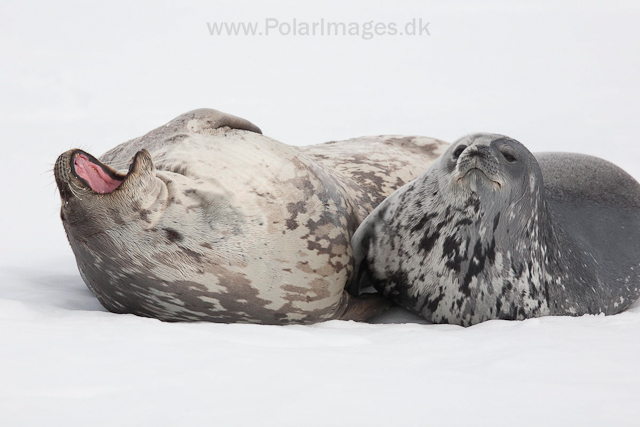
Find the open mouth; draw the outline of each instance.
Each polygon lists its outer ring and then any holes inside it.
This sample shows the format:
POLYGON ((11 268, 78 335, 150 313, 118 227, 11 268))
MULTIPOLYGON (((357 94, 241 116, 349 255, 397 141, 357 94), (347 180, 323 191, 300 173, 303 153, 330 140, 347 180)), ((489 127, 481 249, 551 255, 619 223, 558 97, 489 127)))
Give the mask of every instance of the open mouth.
POLYGON ((74 175, 84 184, 97 193, 104 194, 110 193, 117 189, 125 179, 119 176, 113 171, 101 163, 92 156, 82 152, 78 152, 73 155, 73 160, 71 163, 71 169, 74 175))

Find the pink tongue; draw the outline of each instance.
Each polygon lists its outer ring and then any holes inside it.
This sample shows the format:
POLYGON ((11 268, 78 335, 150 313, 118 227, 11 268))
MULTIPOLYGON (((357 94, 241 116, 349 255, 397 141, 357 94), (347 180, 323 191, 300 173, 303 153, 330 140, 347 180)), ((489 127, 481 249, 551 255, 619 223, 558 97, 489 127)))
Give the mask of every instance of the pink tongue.
POLYGON ((91 162, 86 156, 79 154, 74 158, 74 165, 76 173, 89 184, 92 190, 98 193, 109 193, 113 191, 121 185, 122 181, 112 178, 99 166, 91 162))

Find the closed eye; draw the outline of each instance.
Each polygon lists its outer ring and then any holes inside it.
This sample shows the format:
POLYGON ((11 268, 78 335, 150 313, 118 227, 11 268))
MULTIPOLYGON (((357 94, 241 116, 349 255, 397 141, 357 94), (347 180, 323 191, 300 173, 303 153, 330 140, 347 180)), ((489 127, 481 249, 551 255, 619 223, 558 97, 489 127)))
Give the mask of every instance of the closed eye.
POLYGON ((517 161, 518 159, 515 154, 510 151, 512 150, 504 149, 500 151, 501 152, 503 156, 508 163, 513 163, 517 161))

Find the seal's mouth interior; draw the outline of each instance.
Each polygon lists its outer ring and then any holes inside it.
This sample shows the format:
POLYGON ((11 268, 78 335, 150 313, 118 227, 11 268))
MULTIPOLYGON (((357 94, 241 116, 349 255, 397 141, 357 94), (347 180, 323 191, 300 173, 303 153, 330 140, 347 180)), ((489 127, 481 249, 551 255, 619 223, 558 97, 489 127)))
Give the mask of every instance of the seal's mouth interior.
POLYGON ((121 185, 124 179, 117 176, 114 172, 107 168, 95 159, 81 153, 77 153, 73 158, 72 169, 76 176, 80 180, 94 191, 101 194, 111 193, 121 185))

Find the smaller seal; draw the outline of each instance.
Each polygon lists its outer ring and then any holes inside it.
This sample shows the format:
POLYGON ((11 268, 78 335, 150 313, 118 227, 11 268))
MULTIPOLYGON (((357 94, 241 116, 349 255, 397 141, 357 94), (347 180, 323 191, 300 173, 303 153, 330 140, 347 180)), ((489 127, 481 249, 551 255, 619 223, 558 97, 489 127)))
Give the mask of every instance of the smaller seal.
POLYGON ((617 314, 638 299, 640 286, 640 184, 618 167, 602 159, 579 154, 559 153, 531 154, 519 141, 497 134, 472 134, 457 141, 420 177, 397 190, 375 209, 359 227, 352 241, 356 269, 348 286, 349 293, 358 294, 363 287, 370 285, 398 304, 434 323, 451 323, 466 326, 492 319, 521 319, 549 315, 617 314))

